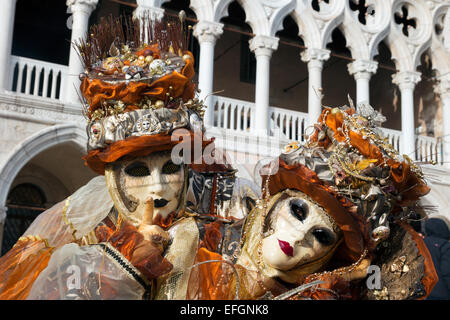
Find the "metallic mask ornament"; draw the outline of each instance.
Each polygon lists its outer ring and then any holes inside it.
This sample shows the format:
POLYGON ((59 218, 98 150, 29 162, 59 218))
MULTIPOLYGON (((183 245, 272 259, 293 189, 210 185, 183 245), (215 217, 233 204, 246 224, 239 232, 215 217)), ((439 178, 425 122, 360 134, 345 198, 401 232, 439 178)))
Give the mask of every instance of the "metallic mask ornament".
POLYGON ((165 152, 153 153, 144 157, 140 157, 130 160, 124 160, 118 161, 108 166, 105 170, 105 176, 108 188, 115 205, 119 212, 131 223, 136 226, 140 225, 146 209, 146 201, 151 197, 154 201, 154 209, 153 222, 156 224, 169 218, 170 214, 177 212, 181 204, 182 195, 184 186, 185 174, 183 166, 174 164, 171 160, 171 152, 165 152))
POLYGON ((131 136, 154 135, 164 133, 168 133, 179 128, 185 128, 189 129, 193 126, 190 123, 190 118, 198 120, 195 124, 197 129, 201 127, 201 119, 196 115, 198 117, 192 116, 195 112, 183 107, 176 109, 170 109, 166 108, 137 110, 110 116, 91 122, 88 126, 88 150, 103 148, 112 143, 123 140, 131 136))
POLYGON ((378 241, 382 240, 386 240, 389 236, 390 232, 390 228, 386 226, 379 226, 372 231, 372 236, 374 240, 378 241))
MULTIPOLYGON (((295 191, 281 198, 266 218, 264 234, 262 241, 262 258, 265 264, 277 270, 284 271, 300 268, 308 263, 322 259, 335 248, 341 237, 340 232, 333 219, 319 206, 315 203, 307 196, 301 192, 295 191)), ((324 265, 318 265, 319 268, 324 265)))

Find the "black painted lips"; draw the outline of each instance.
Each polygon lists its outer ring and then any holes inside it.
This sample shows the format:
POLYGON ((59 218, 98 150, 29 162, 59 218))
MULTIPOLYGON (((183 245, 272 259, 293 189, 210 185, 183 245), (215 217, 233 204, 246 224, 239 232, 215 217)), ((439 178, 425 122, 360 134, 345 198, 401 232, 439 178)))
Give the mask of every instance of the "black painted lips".
POLYGON ((157 208, 163 207, 166 206, 169 201, 163 198, 159 199, 155 199, 154 202, 154 207, 157 208))

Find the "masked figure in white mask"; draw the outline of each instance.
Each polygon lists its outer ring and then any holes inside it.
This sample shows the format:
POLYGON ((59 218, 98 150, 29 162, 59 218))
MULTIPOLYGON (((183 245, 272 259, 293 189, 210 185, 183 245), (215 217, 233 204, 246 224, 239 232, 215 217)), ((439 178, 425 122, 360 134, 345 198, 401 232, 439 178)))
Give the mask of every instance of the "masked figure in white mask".
POLYGON ((103 20, 100 26, 93 26, 86 40, 76 43, 86 71, 81 76, 81 94, 84 100, 84 112, 87 118, 88 151, 84 159, 86 164, 100 175, 66 199, 40 215, 12 249, 0 259, 0 299, 181 299, 186 297, 192 266, 215 255, 237 257, 236 246, 229 246, 240 239, 240 221, 246 214, 247 204, 251 204, 252 185, 235 178, 236 171, 227 165, 218 163, 207 164, 202 157, 207 146, 212 150, 212 141, 204 138, 201 118, 203 106, 195 97, 193 56, 186 50, 188 38, 183 35, 187 29, 183 20, 173 18, 139 26, 139 20, 130 20, 124 34, 121 19, 103 20), (143 42, 139 30, 146 33, 149 44, 143 42), (156 31, 164 30, 175 39, 169 39, 156 31), (109 29, 108 35, 101 31, 109 29), (99 61, 98 56, 107 57, 99 61))
POLYGON ((315 126, 312 134, 303 145, 297 142, 290 143, 275 161, 265 167, 262 176, 262 195, 246 218, 242 234, 240 255, 235 265, 227 269, 222 268, 209 280, 218 284, 214 296, 218 298, 259 299, 389 299, 393 300, 424 299, 431 291, 437 279, 431 257, 422 239, 408 223, 411 212, 421 209, 417 206, 417 200, 429 191, 419 167, 409 159, 400 157, 395 149, 387 143, 377 128, 383 117, 369 106, 360 105, 357 112, 353 107, 325 108, 315 126), (375 285, 366 278, 375 271, 379 273, 380 282, 375 285))

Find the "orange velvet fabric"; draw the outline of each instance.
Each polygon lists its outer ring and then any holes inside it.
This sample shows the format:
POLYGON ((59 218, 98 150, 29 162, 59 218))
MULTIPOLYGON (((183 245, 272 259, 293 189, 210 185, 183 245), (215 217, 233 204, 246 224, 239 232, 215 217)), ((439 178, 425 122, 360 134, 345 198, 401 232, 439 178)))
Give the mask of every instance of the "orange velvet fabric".
POLYGON ((38 241, 27 238, 25 239, 20 239, 13 248, 0 258, 0 300, 22 300, 26 299, 34 282, 42 270, 46 268, 50 259, 53 249, 46 246, 44 241, 38 241))
MULTIPOLYGON (((317 280, 323 281, 323 283, 317 285, 312 289, 308 289, 297 295, 290 298, 289 300, 300 300, 303 298, 309 298, 313 300, 354 300, 355 298, 352 294, 351 290, 350 283, 341 277, 335 275, 325 274, 314 280, 317 280)), ((309 282, 308 280, 305 284, 309 282)))
POLYGON ((155 59, 159 59, 160 57, 160 52, 159 45, 156 43, 148 45, 147 46, 136 52, 136 56, 146 56, 146 53, 148 50, 151 51, 151 56, 155 59))
POLYGON ((181 98, 186 101, 194 97, 195 84, 191 80, 195 74, 194 67, 194 60, 190 52, 185 53, 191 55, 191 59, 187 60, 186 64, 181 71, 181 74, 175 71, 169 74, 164 76, 157 80, 150 83, 130 81, 129 83, 122 82, 118 83, 108 83, 98 79, 90 79, 87 77, 83 78, 80 88, 81 92, 89 105, 89 111, 92 112, 103 105, 101 104, 108 100, 120 100, 127 105, 132 105, 138 103, 145 97, 162 100, 167 100, 166 92, 170 94, 174 98, 181 98), (171 91, 168 87, 172 87, 171 91))
MULTIPOLYGON (((345 208, 339 200, 334 196, 332 191, 321 181, 315 172, 302 165, 289 166, 283 160, 279 159, 280 162, 278 171, 275 175, 271 175, 268 184, 270 194, 273 195, 281 191, 288 189, 298 190, 306 194, 326 210, 329 215, 333 218, 338 226, 342 230, 344 237, 344 241, 341 249, 346 252, 342 255, 350 257, 351 262, 359 259, 364 249, 364 238, 361 232, 361 228, 356 221, 345 208)), ((263 176, 263 186, 268 176, 263 176)))
POLYGON ((144 258, 136 258, 134 254, 137 248, 146 244, 143 235, 138 232, 137 228, 128 223, 123 221, 118 229, 105 226, 107 225, 101 226, 96 229, 96 236, 99 242, 109 242, 149 280, 154 279, 169 272, 173 267, 171 263, 163 257, 161 252, 155 247, 147 246, 147 252, 144 258))
POLYGON ((157 216, 153 218, 153 224, 157 225, 164 229, 166 229, 170 227, 173 223, 175 220, 177 216, 176 212, 172 212, 165 218, 164 218, 160 215, 155 215, 157 216))
MULTIPOLYGON (((349 130, 349 136, 351 145, 357 149, 365 158, 377 160, 376 165, 381 165, 385 164, 389 166, 394 183, 395 188, 401 193, 402 198, 398 205, 402 206, 406 206, 417 200, 422 196, 426 195, 431 190, 428 186, 412 172, 411 167, 406 161, 401 162, 397 162, 392 159, 385 160, 379 147, 370 143, 368 139, 363 139, 362 134, 349 130)), ((328 127, 334 132, 334 137, 337 141, 341 142, 345 140, 344 133, 345 129, 343 112, 351 115, 355 113, 354 109, 338 112, 333 114, 330 108, 324 108, 318 120, 321 123, 325 122, 328 127), (344 130, 338 131, 337 128, 341 128, 344 130)), ((332 143, 328 137, 322 141, 318 141, 318 134, 321 129, 317 128, 311 138, 311 142, 317 142, 322 147, 326 148, 332 143)))
POLYGON ((434 266, 432 258, 424 242, 422 237, 408 224, 404 222, 400 224, 402 228, 406 230, 412 237, 416 245, 418 250, 418 254, 423 256, 424 260, 424 274, 421 281, 425 289, 426 294, 422 297, 417 300, 423 300, 428 297, 431 292, 439 279, 436 271, 434 266))
POLYGON ((220 243, 222 239, 222 234, 220 230, 220 227, 221 223, 217 221, 215 221, 204 225, 204 226, 205 231, 204 238, 200 243, 200 247, 203 247, 210 251, 214 251, 213 252, 217 251, 218 246, 220 243))

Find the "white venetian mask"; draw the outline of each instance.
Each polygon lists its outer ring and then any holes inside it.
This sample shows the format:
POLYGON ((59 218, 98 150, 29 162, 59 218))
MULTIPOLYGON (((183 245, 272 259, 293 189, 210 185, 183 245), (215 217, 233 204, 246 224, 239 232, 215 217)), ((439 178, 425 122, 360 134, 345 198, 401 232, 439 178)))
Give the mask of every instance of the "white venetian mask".
MULTIPOLYGON (((266 228, 262 242, 262 259, 269 266, 282 272, 294 270, 313 262, 317 261, 324 257, 334 249, 341 236, 339 230, 335 225, 333 219, 320 207, 309 199, 305 194, 296 191, 278 201, 274 208, 266 219, 266 228)), ((320 263, 316 268, 320 268, 320 263)))
POLYGON ((142 122, 142 128, 144 131, 148 131, 150 127, 150 122, 147 120, 146 120, 142 122))
POLYGON ((156 225, 158 221, 163 221, 168 217, 170 213, 175 212, 179 205, 181 193, 183 189, 184 177, 184 171, 182 166, 174 164, 171 160, 171 156, 170 152, 160 152, 143 157, 139 157, 132 160, 127 160, 119 161, 107 167, 105 171, 105 178, 116 208, 135 226, 139 225, 146 209, 146 201, 151 197, 154 201, 154 209, 153 220, 156 225))

